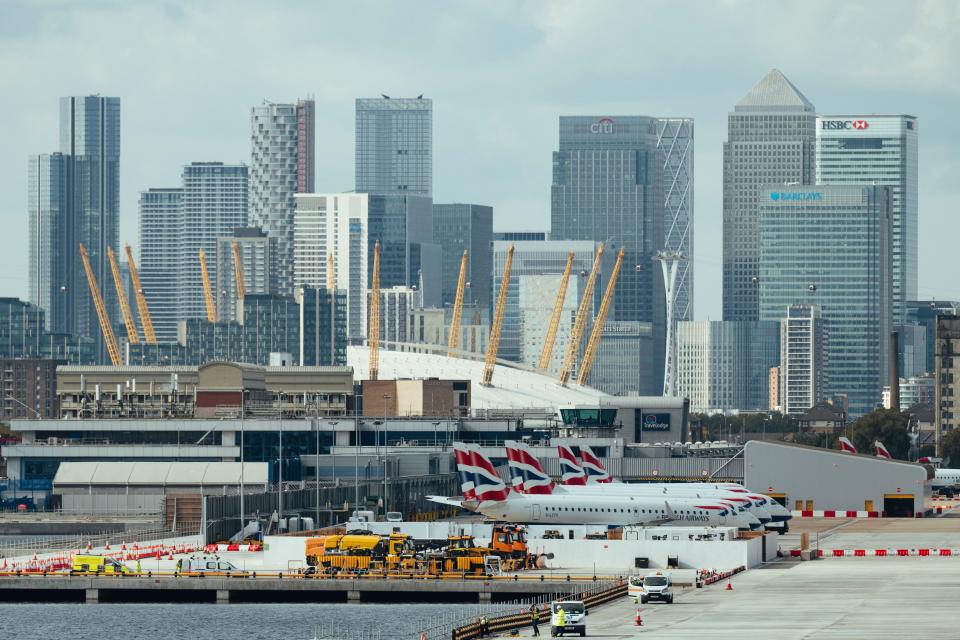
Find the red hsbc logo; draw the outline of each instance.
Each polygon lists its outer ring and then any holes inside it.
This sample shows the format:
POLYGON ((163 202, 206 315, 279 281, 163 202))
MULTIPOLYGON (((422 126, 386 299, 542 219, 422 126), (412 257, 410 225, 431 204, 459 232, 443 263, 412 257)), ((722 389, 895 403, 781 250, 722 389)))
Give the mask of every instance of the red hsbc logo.
POLYGON ((866 130, 869 126, 868 122, 864 120, 853 120, 852 123, 852 128, 859 130, 866 130))

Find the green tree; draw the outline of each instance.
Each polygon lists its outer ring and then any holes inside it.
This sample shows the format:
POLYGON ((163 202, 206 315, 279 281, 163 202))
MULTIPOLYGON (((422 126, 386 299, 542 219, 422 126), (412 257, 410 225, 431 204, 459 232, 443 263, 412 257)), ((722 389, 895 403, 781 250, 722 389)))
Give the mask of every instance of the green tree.
POLYGON ((950 468, 960 468, 960 429, 954 429, 947 433, 943 438, 941 444, 941 449, 944 461, 943 466, 950 468))
POLYGON ((910 417, 895 409, 878 409, 863 416, 847 427, 848 436, 860 453, 874 453, 874 442, 878 440, 884 444, 894 459, 908 460, 910 441, 907 428, 910 417))

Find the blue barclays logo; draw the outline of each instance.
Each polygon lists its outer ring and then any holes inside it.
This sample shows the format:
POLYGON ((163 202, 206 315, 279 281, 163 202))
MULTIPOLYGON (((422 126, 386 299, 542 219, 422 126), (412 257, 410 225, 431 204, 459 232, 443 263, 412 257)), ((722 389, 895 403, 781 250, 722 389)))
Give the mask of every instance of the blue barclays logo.
POLYGON ((771 191, 770 195, 771 201, 818 201, 822 200, 822 192, 783 192, 771 191))

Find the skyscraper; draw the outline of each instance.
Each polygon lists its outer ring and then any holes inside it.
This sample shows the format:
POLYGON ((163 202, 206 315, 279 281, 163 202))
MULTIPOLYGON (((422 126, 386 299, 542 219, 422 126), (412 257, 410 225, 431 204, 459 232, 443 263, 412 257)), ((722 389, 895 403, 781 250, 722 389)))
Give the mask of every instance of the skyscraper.
MULTIPOLYGON (((376 241, 380 241, 380 288, 418 285, 422 248, 435 249, 429 241, 432 236, 432 209, 430 198, 406 195, 376 195, 360 193, 333 193, 329 194, 296 194, 295 235, 295 286, 327 287, 327 255, 332 254, 336 289, 346 292, 348 339, 355 342, 363 340, 367 333, 367 292, 371 284, 374 248, 376 241)), ((440 272, 439 250, 426 252, 437 260, 422 270, 436 274, 440 272)))
POLYGON ((693 268, 694 214, 694 122, 692 118, 659 118, 657 125, 657 144, 663 164, 664 228, 664 250, 670 253, 682 253, 686 258, 677 264, 677 274, 674 317, 676 321, 692 320, 693 316, 693 296, 694 274, 693 268))
POLYGON ((780 335, 781 339, 780 356, 780 405, 784 414, 793 415, 801 415, 825 399, 826 347, 826 334, 820 308, 816 305, 804 304, 793 304, 787 309, 786 316, 781 320, 780 335))
POLYGON ((391 194, 402 193, 425 196, 432 196, 432 100, 421 98, 358 98, 356 102, 355 191, 376 194, 391 194))
POLYGON ((891 231, 889 188, 883 187, 822 185, 813 187, 781 187, 762 189, 758 194, 760 255, 759 270, 759 312, 762 320, 779 320, 784 318, 790 306, 798 303, 816 305, 821 308, 827 335, 826 396, 848 395, 850 416, 858 416, 870 412, 879 402, 886 377, 888 338, 892 326, 890 237, 891 231))
POLYGON ((461 258, 464 250, 468 251, 467 274, 466 279, 470 286, 465 292, 465 302, 487 310, 490 306, 491 262, 491 252, 493 209, 487 205, 457 204, 433 204, 433 239, 443 250, 442 284, 442 304, 454 305, 457 289, 461 258))
POLYGON ((816 117, 814 105, 777 69, 773 69, 740 100, 728 117, 728 137, 723 149, 723 319, 749 321, 759 318, 759 238, 757 193, 761 187, 773 184, 811 184, 814 180, 814 154, 816 117))
MULTIPOLYGON (((228 165, 218 162, 195 162, 184 167, 179 246, 180 258, 178 272, 178 319, 207 317, 198 251, 204 249, 211 284, 218 283, 217 238, 232 234, 235 229, 246 226, 249 211, 248 202, 249 193, 248 168, 244 165, 228 165)), ((215 304, 223 292, 213 291, 215 304)))
POLYGON ((896 325, 904 325, 906 314, 906 301, 916 299, 918 279, 918 125, 916 117, 907 115, 822 115, 817 118, 816 139, 816 176, 818 184, 844 184, 877 185, 890 187, 892 203, 893 318, 896 325))
POLYGON ((177 338, 179 286, 178 275, 181 262, 180 244, 181 240, 181 211, 183 196, 183 188, 154 188, 141 192, 139 202, 139 236, 140 240, 139 273, 144 294, 147 302, 158 342, 174 342, 177 338))
POLYGON ((72 333, 74 329, 74 300, 77 293, 72 270, 75 266, 71 259, 75 244, 73 222, 67 188, 69 156, 56 153, 32 156, 28 163, 29 261, 29 301, 46 311, 46 330, 61 333, 72 333))
POLYGON ((293 236, 294 194, 301 190, 312 191, 314 179, 314 104, 312 100, 302 100, 295 104, 265 103, 252 109, 251 122, 250 208, 249 223, 259 227, 277 241, 277 278, 278 294, 293 295, 293 236))
MULTIPOLYGON (((653 373, 656 385, 644 384, 640 392, 647 395, 661 395, 665 342, 665 307, 662 276, 651 260, 664 243, 664 159, 658 145, 659 119, 640 116, 597 117, 591 116, 568 116, 560 118, 559 150, 553 154, 553 182, 551 194, 551 241, 585 240, 604 243, 606 251, 613 256, 622 246, 625 254, 608 320, 649 322, 653 324, 653 353, 636 353, 636 372, 643 366, 653 373)), ((598 291, 603 291, 603 283, 598 283, 598 291)))

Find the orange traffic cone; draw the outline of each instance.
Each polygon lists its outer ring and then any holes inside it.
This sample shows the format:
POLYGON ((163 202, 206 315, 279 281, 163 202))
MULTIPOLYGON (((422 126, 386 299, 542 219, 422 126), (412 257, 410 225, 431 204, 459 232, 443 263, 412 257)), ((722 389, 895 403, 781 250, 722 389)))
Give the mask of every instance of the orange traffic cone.
POLYGON ((107 542, 104 547, 104 550, 110 550, 110 547, 109 542, 107 542))
POLYGON ((728 580, 726 588, 727 591, 733 590, 732 585, 729 579, 728 580))
POLYGON ((638 626, 642 626, 641 611, 642 610, 638 607, 636 611, 635 621, 635 625, 638 626))

